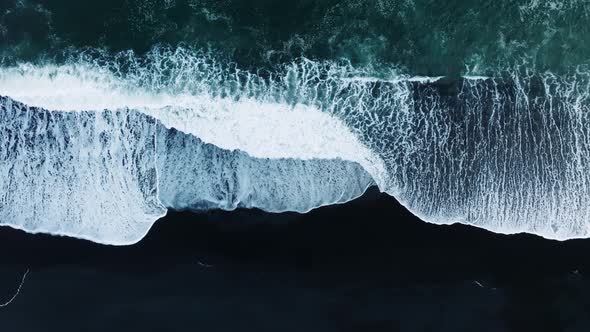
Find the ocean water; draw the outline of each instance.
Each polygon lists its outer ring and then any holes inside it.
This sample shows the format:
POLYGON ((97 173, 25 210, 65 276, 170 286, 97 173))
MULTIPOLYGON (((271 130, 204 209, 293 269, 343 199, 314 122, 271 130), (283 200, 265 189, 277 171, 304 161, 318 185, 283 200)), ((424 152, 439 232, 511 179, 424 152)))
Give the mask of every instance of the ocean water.
POLYGON ((588 237, 590 179, 586 170, 589 159, 587 46, 588 8, 584 1, 543 2, 535 1, 486 2, 378 1, 267 2, 261 1, 141 1, 81 3, 66 1, 3 1, 0 20, 1 44, 0 89, 5 139, 8 143, 3 147, 2 224, 29 231, 68 235, 108 244, 126 244, 138 242, 167 208, 197 210, 254 207, 271 212, 289 211, 304 212, 322 206, 350 201, 373 185, 395 198, 423 221, 439 224, 463 223, 502 233, 530 233, 557 240, 588 237), (74 195, 77 204, 65 203, 74 195))
POLYGON ((67 47, 107 48, 114 52, 132 50, 143 54, 159 43, 174 45, 184 43, 199 48, 208 48, 232 56, 232 60, 247 68, 256 68, 302 56, 325 60, 345 58, 357 64, 382 65, 405 69, 415 75, 457 75, 469 70, 476 74, 491 74, 510 66, 525 63, 538 70, 567 71, 587 62, 588 2, 577 0, 551 1, 525 0, 494 2, 453 0, 445 3, 431 0, 319 1, 292 1, 278 3, 274 1, 140 0, 118 1, 114 0, 86 3, 65 0, 51 1, 7 1, 2 3, 2 41, 9 46, 2 53, 20 59, 34 59, 47 52, 51 56, 67 47))
MULTIPOLYGON (((310 294, 300 302, 343 302, 334 316, 362 310, 353 308, 363 295, 373 306, 357 318, 340 326, 319 324, 324 315, 293 325, 293 329, 356 330, 470 330, 486 321, 491 330, 528 330, 513 309, 518 300, 534 306, 528 317, 549 313, 541 327, 583 329, 583 300, 572 300, 562 287, 585 287, 583 248, 590 231, 590 3, 582 0, 542 1, 323 0, 319 1, 211 0, 0 0, 0 223, 7 235, 5 252, 18 252, 7 268, 20 271, 35 261, 30 277, 40 270, 43 282, 64 278, 71 269, 74 284, 86 275, 106 273, 103 288, 126 289, 126 270, 109 259, 120 253, 125 265, 138 258, 139 262, 129 273, 150 269, 146 283, 157 282, 156 270, 165 269, 162 280, 209 269, 209 263, 193 265, 192 257, 208 252, 224 266, 236 266, 236 270, 214 270, 215 290, 244 289, 225 277, 233 272, 250 279, 249 265, 231 256, 245 247, 197 235, 219 232, 240 243, 286 235, 301 237, 280 247, 256 247, 255 269, 272 270, 294 296, 299 285, 310 294), (347 247, 338 240, 339 222, 378 230, 347 247), (180 246, 191 258, 173 258, 180 253, 171 249, 152 270, 144 259, 189 237, 204 247, 180 246), (409 312, 442 312, 431 321, 390 315, 404 305, 391 298, 408 298, 420 304, 409 312), (421 254, 390 255, 413 242, 444 252, 446 267, 421 254), (497 272, 523 269, 517 261, 531 260, 535 250, 546 253, 526 264, 537 277, 533 288, 511 273, 497 272), (318 243, 308 248, 305 244, 315 230, 298 233, 297 228, 306 217, 326 226, 318 243), (329 294, 295 280, 332 280, 347 272, 354 271, 329 294), (315 249, 329 267, 299 271, 299 255, 312 260, 315 249), (546 287, 555 291, 537 307, 521 290, 546 287), (480 298, 484 306, 473 322, 458 326, 461 314, 480 298), (271 250, 288 250, 286 271, 264 257, 271 250), (452 290, 467 296, 448 300, 462 304, 423 308, 443 301, 452 290), (485 258, 475 258, 469 248, 485 237, 485 258), (35 247, 56 246, 55 252, 34 260, 35 247), (88 263, 80 255, 71 261, 59 257, 76 250, 90 254, 88 263), (162 241, 155 232, 179 227, 174 235, 162 241), (348 263, 358 247, 366 264, 348 263), (377 233, 387 234, 376 247, 369 244, 377 233), (346 293, 352 286, 364 290, 351 299, 346 293), (417 270, 417 261, 438 269, 417 270), (329 250, 331 243, 339 244, 344 253, 329 250), (428 293, 421 303, 413 289, 428 293), (432 241, 440 236, 459 245, 432 241), (228 219, 245 223, 227 228, 228 219), (194 228, 180 225, 196 219, 194 228), (522 249, 527 255, 509 257, 522 249)), ((237 299, 226 293, 225 302, 250 303, 256 291, 237 299)), ((145 299, 145 310, 157 311, 165 299, 145 299)), ((17 313, 9 318, 15 331, 26 322, 17 313)), ((251 314, 257 317, 267 305, 265 296, 251 314)), ((278 329, 256 319, 259 329, 278 329)), ((39 299, 27 308, 39 311, 39 299)))

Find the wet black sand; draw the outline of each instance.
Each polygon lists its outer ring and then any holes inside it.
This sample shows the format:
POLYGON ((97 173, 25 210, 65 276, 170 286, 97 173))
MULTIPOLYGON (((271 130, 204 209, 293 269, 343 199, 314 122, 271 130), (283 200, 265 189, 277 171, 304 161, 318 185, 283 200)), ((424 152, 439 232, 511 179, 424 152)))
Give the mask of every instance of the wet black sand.
POLYGON ((254 210, 200 214, 176 212, 157 222, 147 237, 137 245, 122 247, 105 246, 75 239, 28 234, 8 228, 0 228, 0 302, 6 302, 14 293, 25 270, 30 270, 20 294, 9 306, 0 309, 0 331, 362 331, 589 331, 590 324, 590 241, 579 240, 559 242, 528 235, 505 236, 462 225, 440 226, 420 222, 390 197, 371 190, 360 199, 343 205, 320 208, 307 214, 268 214, 254 210))

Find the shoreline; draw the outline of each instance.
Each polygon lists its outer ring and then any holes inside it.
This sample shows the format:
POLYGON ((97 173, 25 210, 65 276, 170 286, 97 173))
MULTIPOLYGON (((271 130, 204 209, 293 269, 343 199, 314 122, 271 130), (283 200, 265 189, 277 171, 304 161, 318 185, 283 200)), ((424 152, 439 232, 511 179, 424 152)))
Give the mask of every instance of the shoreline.
POLYGON ((291 213, 271 214, 258 210, 212 211, 206 213, 172 212, 157 222, 145 238, 135 245, 116 247, 70 238, 28 233, 4 227, 0 228, 0 300, 11 297, 24 271, 31 270, 18 297, 0 313, 0 319, 7 330, 34 331, 41 329, 68 331, 88 330, 171 329, 181 330, 197 325, 207 330, 234 330, 246 325, 261 331, 390 331, 398 329, 422 330, 435 326, 442 331, 472 330, 485 325, 493 331, 554 328, 584 324, 585 293, 590 294, 590 264, 585 257, 590 250, 590 240, 552 241, 532 235, 502 235, 460 224, 445 226, 423 223, 392 198, 371 188, 359 199, 340 205, 326 206, 304 214, 291 213), (563 315, 580 318, 574 322, 562 319, 563 315), (63 321, 69 321, 74 328, 64 328, 63 321), (103 324, 117 323, 117 329, 103 324))

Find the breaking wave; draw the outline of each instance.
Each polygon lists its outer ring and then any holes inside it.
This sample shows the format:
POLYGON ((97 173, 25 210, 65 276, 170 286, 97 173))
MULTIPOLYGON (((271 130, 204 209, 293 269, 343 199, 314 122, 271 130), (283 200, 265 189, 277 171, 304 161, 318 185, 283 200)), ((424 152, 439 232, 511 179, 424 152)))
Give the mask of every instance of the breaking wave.
POLYGON ((124 244, 139 241, 166 209, 194 209, 254 207, 273 212, 286 211, 305 212, 318 206, 345 202, 359 196, 372 184, 394 197, 423 220, 439 224, 464 223, 503 233, 529 232, 557 240, 588 236, 590 185, 590 144, 588 98, 590 78, 585 70, 558 75, 513 68, 491 77, 412 77, 395 72, 355 67, 345 62, 317 62, 302 58, 270 70, 249 71, 204 52, 184 48, 170 49, 156 48, 142 58, 128 51, 111 57, 98 51, 81 52, 60 61, 0 68, 0 96, 0 129, 7 144, 1 145, 0 212, 2 223, 29 231, 68 235, 103 243, 124 244))

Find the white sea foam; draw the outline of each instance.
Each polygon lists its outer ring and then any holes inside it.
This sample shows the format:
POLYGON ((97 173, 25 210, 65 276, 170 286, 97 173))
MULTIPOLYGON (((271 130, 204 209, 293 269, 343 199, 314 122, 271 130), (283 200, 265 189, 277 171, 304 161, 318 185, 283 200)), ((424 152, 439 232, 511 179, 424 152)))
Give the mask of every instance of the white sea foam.
MULTIPOLYGON (((53 110, 48 118, 61 120, 63 114, 93 114, 97 119, 117 109, 120 114, 132 113, 154 122, 153 168, 158 171, 157 193, 147 190, 132 201, 140 215, 155 219, 158 213, 146 213, 145 201, 180 209, 256 207, 269 211, 306 211, 317 206, 343 202, 358 196, 371 184, 392 195, 422 219, 439 224, 460 222, 504 233, 528 232, 559 240, 589 236, 590 209, 585 202, 590 198, 590 159, 589 79, 583 72, 567 77, 516 71, 498 78, 465 76, 461 84, 447 84, 438 77, 385 77, 344 64, 313 62, 305 58, 261 74, 243 71, 203 53, 179 50, 157 50, 141 60, 127 52, 112 60, 83 55, 61 64, 26 65, 0 69, 0 93, 25 103, 53 110)), ((61 195, 45 194, 31 198, 24 194, 39 184, 19 185, 22 196, 5 195, 4 209, 28 198, 38 207, 46 200, 52 202, 40 215, 51 216, 52 210, 67 204, 61 195)), ((17 209, 9 213, 15 227, 93 238, 85 226, 65 232, 56 220, 39 219, 34 229, 22 226, 17 209)), ((111 168, 101 185, 104 191, 122 190, 117 179, 135 173, 108 158, 98 164, 111 168)), ((11 154, 5 171, 25 172, 27 153, 11 154)), ((103 204, 101 196, 89 196, 84 202, 108 207, 102 213, 116 221, 119 207, 103 204)), ((58 188, 68 181, 60 167, 48 169, 65 181, 42 188, 58 188)), ((107 122, 107 132, 124 130, 137 134, 133 128, 107 122)), ((93 209, 79 204, 82 210, 75 220, 77 224, 93 209)), ((107 232, 99 234, 103 242, 123 243, 120 238, 112 242, 107 232)), ((115 142, 97 150, 117 152, 115 142)), ((105 226, 90 218, 95 232, 105 226)), ((42 154, 42 143, 38 147, 20 146, 42 154)), ((15 130, 31 130, 21 123, 15 130)), ((82 132, 68 130, 73 138, 82 132)), ((37 219, 27 216, 26 225, 37 219)), ((61 161, 58 152, 52 160, 61 161)), ((127 156, 136 156, 132 148, 127 156)))
POLYGON ((6 98, 0 98, 0 131, 3 143, 0 149, 0 223, 30 232, 67 235, 103 243, 124 244, 137 242, 146 234, 155 220, 163 216, 166 211, 157 197, 157 172, 155 162, 155 121, 137 112, 51 112, 39 109, 32 109, 6 98))
POLYGON ((485 76, 467 75, 462 77, 465 79, 470 80, 484 80, 491 79, 490 77, 486 76, 485 76))
POLYGON ((237 99, 229 97, 215 97, 204 91, 198 89, 194 95, 186 92, 176 94, 172 91, 155 92, 147 87, 142 87, 140 82, 130 82, 116 77, 112 74, 91 66, 90 65, 41 66, 25 65, 0 71, 0 93, 32 106, 61 111, 134 109, 155 117, 169 128, 175 128, 224 149, 246 151, 251 157, 264 158, 331 159, 338 158, 359 163, 376 175, 384 173, 383 165, 355 136, 347 126, 337 119, 311 105, 290 105, 281 101, 259 100, 248 97, 237 99))
POLYGON ((29 106, 3 98, 3 136, 17 143, 5 147, 6 162, 0 169, 7 172, 3 186, 3 224, 31 232, 41 232, 79 237, 97 242, 121 245, 137 242, 163 213, 163 207, 194 210, 216 208, 231 210, 240 207, 259 208, 272 212, 293 211, 304 212, 323 205, 345 202, 361 195, 375 181, 358 163, 366 163, 366 168, 384 172, 382 165, 342 122, 310 105, 289 105, 285 103, 214 96, 203 90, 174 94, 173 90, 159 92, 91 65, 78 63, 61 66, 50 65, 40 66, 26 65, 0 70, 0 92, 29 106), (27 125, 41 117, 50 123, 37 139, 45 144, 25 145, 18 137, 37 134, 27 125), (113 133, 128 134, 140 141, 123 143, 126 149, 118 149, 118 143, 109 141, 113 133), (135 196, 128 183, 135 175, 140 182, 149 180, 135 196), (49 169, 31 178, 31 182, 21 180, 36 171, 36 160, 49 169), (132 170, 143 166, 152 169, 149 179, 132 170), (101 122, 100 130, 85 122, 105 117, 111 120, 101 122), (139 117, 136 125, 129 125, 121 119, 135 114, 139 117), (68 144, 83 135, 91 137, 79 142, 80 146, 68 144), (136 127, 152 128, 151 132, 137 134, 136 127), (80 121, 88 132, 81 134, 80 121), (90 155, 78 163, 77 157, 86 155, 90 155), (143 156, 139 161, 135 156, 138 152, 143 156), (92 173, 104 180, 95 179, 92 173), (136 164, 124 160, 135 160, 136 164))

